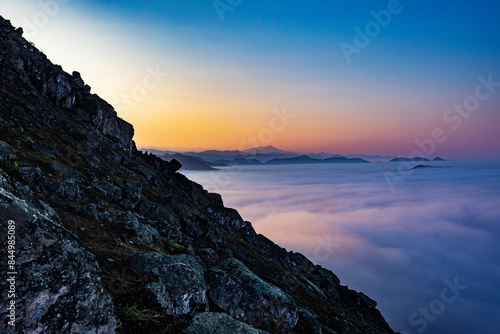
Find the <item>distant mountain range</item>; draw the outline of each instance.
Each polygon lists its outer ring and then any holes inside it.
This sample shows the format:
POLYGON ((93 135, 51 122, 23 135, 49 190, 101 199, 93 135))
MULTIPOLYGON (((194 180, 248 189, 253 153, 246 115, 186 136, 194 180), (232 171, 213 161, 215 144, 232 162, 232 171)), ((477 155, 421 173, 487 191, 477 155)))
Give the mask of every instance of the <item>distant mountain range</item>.
POLYGON ((430 160, 426 158, 421 157, 409 158, 399 157, 391 160, 389 161, 392 162, 403 162, 422 161, 431 161, 438 162, 447 161, 439 157, 437 157, 432 160, 430 160))
MULTIPOLYGON (((354 154, 343 156, 338 154, 326 153, 302 153, 282 150, 271 146, 263 146, 245 150, 228 150, 224 151, 214 150, 208 150, 200 152, 183 152, 167 151, 143 148, 142 151, 146 151, 154 154, 167 161, 174 159, 180 162, 185 170, 213 170, 218 167, 240 165, 278 165, 301 164, 351 163, 390 162, 415 161, 431 161, 430 159, 417 157, 411 159, 400 157, 359 154, 354 154)), ((433 161, 446 161, 437 156, 433 161)))

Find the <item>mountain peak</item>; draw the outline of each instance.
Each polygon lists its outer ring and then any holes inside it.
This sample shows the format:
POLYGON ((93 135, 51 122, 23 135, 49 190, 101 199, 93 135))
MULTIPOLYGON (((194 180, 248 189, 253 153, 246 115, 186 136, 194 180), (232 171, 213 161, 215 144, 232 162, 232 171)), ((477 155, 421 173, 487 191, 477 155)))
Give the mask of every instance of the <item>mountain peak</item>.
POLYGON ((270 145, 266 146, 262 146, 254 148, 248 149, 241 152, 243 152, 251 154, 255 154, 257 153, 264 154, 283 153, 294 153, 296 152, 285 151, 277 148, 270 145))

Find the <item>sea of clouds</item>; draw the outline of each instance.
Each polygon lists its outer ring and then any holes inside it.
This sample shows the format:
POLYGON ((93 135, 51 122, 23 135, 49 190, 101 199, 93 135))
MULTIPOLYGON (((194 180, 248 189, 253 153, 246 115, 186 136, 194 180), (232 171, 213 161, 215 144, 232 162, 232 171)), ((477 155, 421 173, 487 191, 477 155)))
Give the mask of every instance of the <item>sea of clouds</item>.
POLYGON ((500 224, 500 162, 443 162, 430 164, 435 168, 417 169, 391 190, 384 175, 388 172, 397 172, 400 163, 267 166, 234 167, 213 172, 185 172, 187 176, 210 190, 221 193, 226 206, 236 208, 245 219, 251 221, 257 232, 263 234, 287 249, 302 252, 314 262, 334 271, 345 285, 365 293, 377 301, 379 309, 393 329, 405 333, 451 334, 462 333, 500 334, 500 224))

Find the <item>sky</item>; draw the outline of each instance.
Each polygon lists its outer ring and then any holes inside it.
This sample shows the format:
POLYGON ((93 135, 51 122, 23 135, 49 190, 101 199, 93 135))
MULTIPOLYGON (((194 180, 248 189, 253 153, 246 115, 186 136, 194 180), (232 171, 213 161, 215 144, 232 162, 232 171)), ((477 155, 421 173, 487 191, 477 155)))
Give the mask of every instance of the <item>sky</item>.
POLYGON ((444 334, 467 333, 500 334, 500 256, 500 226, 497 221, 500 214, 500 162, 453 162, 429 163, 437 167, 415 170, 392 188, 386 181, 385 172, 398 172, 398 164, 393 163, 341 165, 246 166, 209 172, 185 172, 188 177, 204 185, 208 190, 221 193, 226 206, 237 208, 244 219, 251 221, 255 230, 288 250, 298 251, 307 256, 310 260, 331 270, 340 278, 342 284, 366 294, 378 303, 377 307, 394 330, 406 334, 444 334))
POLYGON ((481 2, 408 0, 396 1, 250 1, 242 0, 152 1, 0 0, 0 14, 17 26, 23 26, 26 37, 68 72, 79 71, 95 93, 111 103, 121 117, 132 123, 136 130, 135 140, 139 147, 152 147, 176 150, 237 149, 252 143, 303 152, 357 153, 408 156, 416 149, 426 153, 417 143, 435 144, 432 154, 451 159, 500 159, 500 39, 499 2, 486 0, 481 2))

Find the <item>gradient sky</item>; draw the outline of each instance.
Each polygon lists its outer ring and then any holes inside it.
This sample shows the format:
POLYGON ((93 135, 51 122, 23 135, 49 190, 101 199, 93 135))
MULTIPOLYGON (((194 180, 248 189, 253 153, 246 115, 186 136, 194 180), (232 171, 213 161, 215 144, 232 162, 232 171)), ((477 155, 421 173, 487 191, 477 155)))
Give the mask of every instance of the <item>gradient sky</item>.
POLYGON ((479 75, 500 82, 500 3, 496 1, 467 2, 448 1, 402 1, 388 24, 373 35, 370 44, 353 54, 349 64, 340 47, 341 42, 355 46, 356 26, 363 30, 374 19, 370 12, 387 9, 391 1, 243 1, 220 16, 211 0, 183 1, 111 1, 31 0, 15 1, 0 0, 0 14, 25 30, 25 36, 68 72, 77 70, 96 93, 114 105, 120 115, 135 126, 137 146, 185 150, 218 149, 236 149, 253 137, 257 137, 257 143, 292 150, 346 154, 357 153, 407 156, 418 147, 414 141, 430 138, 434 129, 442 128, 447 139, 437 145, 434 154, 450 159, 500 159, 500 86, 466 118, 450 113, 448 123, 442 119, 447 110, 475 93, 479 75), (296 116, 285 126, 270 134, 268 129, 275 116, 273 110, 284 110, 296 116), (164 74, 157 85, 149 79, 149 69, 159 69, 164 74), (135 96, 127 103, 126 95, 135 96))

